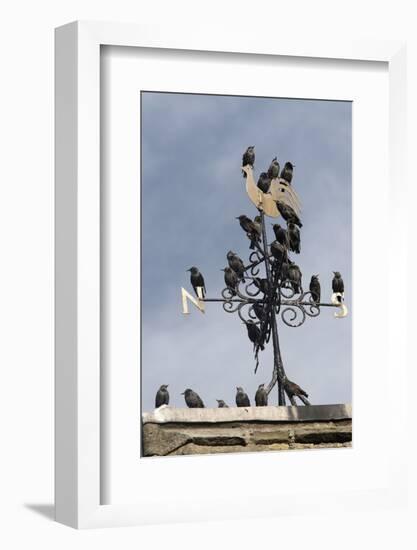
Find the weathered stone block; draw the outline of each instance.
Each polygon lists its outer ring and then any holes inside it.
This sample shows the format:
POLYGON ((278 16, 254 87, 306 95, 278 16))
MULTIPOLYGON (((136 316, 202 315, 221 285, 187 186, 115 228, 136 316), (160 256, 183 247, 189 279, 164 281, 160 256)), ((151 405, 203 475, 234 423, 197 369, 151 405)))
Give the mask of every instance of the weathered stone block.
POLYGON ((331 405, 329 406, 294 407, 269 407, 259 408, 251 407, 239 409, 171 409, 167 407, 143 415, 143 456, 187 455, 270 451, 338 447, 351 447, 352 431, 351 409, 349 405, 331 405))

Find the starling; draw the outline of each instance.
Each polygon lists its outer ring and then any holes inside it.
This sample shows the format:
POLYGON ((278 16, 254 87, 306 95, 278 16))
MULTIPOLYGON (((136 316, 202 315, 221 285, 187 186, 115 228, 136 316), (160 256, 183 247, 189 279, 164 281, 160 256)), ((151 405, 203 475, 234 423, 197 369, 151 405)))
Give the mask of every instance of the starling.
POLYGON ((233 271, 229 266, 221 270, 224 271, 224 277, 225 283, 227 288, 231 290, 233 296, 236 295, 236 289, 238 285, 239 281, 239 278, 235 271, 233 271))
POLYGON ((332 273, 334 273, 334 277, 332 281, 332 289, 334 293, 344 293, 344 282, 340 273, 341 272, 336 271, 332 273))
POLYGON ((219 399, 221 400, 217 399, 216 400, 218 404, 218 408, 228 408, 228 405, 224 402, 226 401, 219 399))
POLYGON ((284 261, 286 257, 286 248, 276 240, 271 243, 270 248, 272 256, 280 263, 284 261))
POLYGON ((309 289, 311 293, 312 298, 315 303, 319 303, 321 298, 321 286, 318 277, 318 275, 313 275, 310 282, 309 289))
POLYGON ((258 345, 262 351, 263 349, 264 351, 264 345, 262 341, 262 337, 261 332, 258 326, 252 321, 245 321, 244 323, 246 326, 249 340, 254 344, 254 350, 258 345))
POLYGON ((237 387, 236 400, 236 405, 239 407, 249 407, 250 405, 250 401, 248 396, 244 391, 242 387, 237 387))
POLYGON ((276 240, 282 245, 288 247, 288 233, 281 225, 277 224, 272 224, 272 225, 276 240))
POLYGON ((277 157, 274 157, 268 169, 267 176, 272 179, 274 179, 279 177, 280 166, 277 160, 277 157))
POLYGON ((252 307, 255 314, 260 321, 262 321, 265 319, 265 315, 266 313, 264 309, 264 305, 260 303, 254 303, 252 307))
POLYGON ((184 395, 185 401, 188 407, 191 408, 204 408, 204 404, 202 400, 198 394, 191 389, 187 389, 180 395, 184 395))
MULTIPOLYGON (((253 168, 254 166, 255 161, 255 157, 254 146, 249 146, 243 155, 242 160, 242 165, 243 167, 249 165, 253 168)), ((244 179, 245 178, 247 177, 245 172, 243 171, 242 170, 244 179)))
POLYGON ((293 171, 294 165, 290 162, 286 162, 283 169, 282 170, 280 176, 280 178, 284 179, 287 183, 291 184, 293 175, 293 171))
POLYGON ((282 282, 288 279, 289 277, 289 269, 290 265, 288 259, 285 260, 287 261, 283 261, 281 265, 281 271, 280 278, 282 282))
POLYGON ((253 223, 255 227, 254 228, 257 235, 260 238, 262 234, 262 220, 260 215, 256 215, 258 216, 255 216, 253 223))
POLYGON ((285 203, 281 201, 275 201, 278 210, 286 222, 291 222, 297 225, 301 228, 302 224, 299 218, 293 208, 285 203))
POLYGON ((163 405, 168 405, 169 403, 169 393, 167 389, 168 385, 163 385, 162 384, 156 394, 155 401, 155 408, 158 408, 163 405))
POLYGON ((230 250, 227 254, 227 259, 230 267, 238 276, 242 281, 243 282, 245 282, 244 276, 245 272, 245 268, 243 262, 239 256, 230 250))
POLYGON ((197 289, 197 287, 202 287, 202 294, 203 298, 205 298, 206 292, 205 284, 203 276, 199 271, 197 267, 194 266, 186 270, 191 272, 190 280, 194 290, 197 296, 198 296, 197 289))
POLYGON ((271 180, 267 173, 263 172, 262 172, 259 177, 257 184, 257 187, 264 193, 268 193, 270 188, 271 180))
POLYGON ((289 244, 290 250, 298 254, 300 253, 300 231, 298 227, 292 222, 290 221, 288 224, 288 234, 289 244))
POLYGON ((256 221, 252 221, 250 218, 245 215, 240 215, 235 219, 238 219, 241 227, 246 232, 248 237, 251 241, 251 249, 255 248, 255 241, 259 241, 261 234, 261 227, 256 221))
POLYGON ((265 278, 259 278, 257 277, 253 279, 253 283, 263 294, 267 295, 269 290, 268 280, 265 278))
POLYGON ((284 388, 292 404, 295 405, 294 396, 299 397, 304 404, 308 405, 310 404, 306 398, 308 398, 308 394, 297 384, 291 381, 286 377, 283 382, 284 388))
POLYGON ((300 270, 299 266, 294 263, 289 264, 288 273, 288 278, 292 287, 293 288, 295 293, 297 294, 301 292, 301 288, 302 274, 300 270))
POLYGON ((257 407, 266 406, 268 405, 268 395, 264 387, 264 384, 260 384, 256 392, 255 397, 255 402, 257 407))

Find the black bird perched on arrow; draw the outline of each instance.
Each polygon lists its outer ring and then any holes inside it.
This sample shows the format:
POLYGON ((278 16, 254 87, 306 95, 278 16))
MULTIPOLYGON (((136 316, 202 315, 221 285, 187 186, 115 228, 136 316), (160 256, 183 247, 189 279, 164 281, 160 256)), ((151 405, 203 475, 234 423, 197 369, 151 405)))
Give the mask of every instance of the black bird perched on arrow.
POLYGON ((226 404, 224 400, 218 399, 216 399, 216 400, 218 404, 218 408, 229 408, 227 404, 226 404))
POLYGON ((279 177, 280 166, 277 160, 277 157, 274 157, 268 169, 267 176, 272 179, 274 179, 279 177))
POLYGON ((237 387, 236 400, 236 405, 239 407, 249 407, 250 405, 250 401, 248 396, 244 391, 242 387, 237 387))
POLYGON ((310 404, 306 398, 308 398, 308 394, 298 385, 290 380, 286 377, 284 378, 283 385, 285 390, 292 404, 295 405, 294 396, 299 397, 302 402, 307 405, 310 404))
POLYGON ((285 246, 281 244, 276 240, 271 243, 270 248, 272 256, 280 263, 282 263, 286 258, 286 250, 285 246))
POLYGON ((292 222, 290 221, 288 224, 288 235, 290 250, 298 254, 300 253, 300 231, 298 227, 292 222))
POLYGON ((199 395, 191 389, 187 389, 180 395, 184 395, 185 401, 188 407, 191 408, 203 408, 205 407, 203 402, 199 395))
POLYGON ((290 162, 286 162, 282 171, 281 170, 280 178, 284 179, 288 184, 291 184, 293 175, 293 171, 294 165, 290 162))
POLYGON ((266 172, 262 172, 259 177, 257 184, 257 186, 262 192, 267 193, 269 192, 271 181, 271 179, 266 172))
MULTIPOLYGON (((254 166, 255 161, 255 157, 254 146, 249 146, 243 155, 242 160, 242 167, 249 165, 253 168, 254 166)), ((244 179, 245 178, 247 177, 245 172, 243 171, 242 170, 244 179)))
POLYGON ((264 384, 260 384, 256 392, 255 397, 255 402, 257 407, 266 406, 268 405, 268 395, 264 387, 264 384))
POLYGON ((312 298, 315 303, 319 303, 321 298, 321 286, 318 277, 318 275, 313 275, 310 282, 309 289, 311 293, 312 298))
POLYGON ((288 272, 288 279, 293 289, 296 294, 300 293, 301 291, 302 274, 300 269, 299 266, 294 263, 293 263, 289 265, 288 272))
POLYGON ((230 250, 227 254, 227 259, 230 267, 238 276, 242 281, 243 282, 245 282, 244 276, 245 272, 245 268, 243 262, 239 256, 230 250))
POLYGON ((187 271, 191 272, 190 281, 197 296, 198 296, 197 290, 197 286, 202 288, 202 295, 204 299, 206 292, 205 284, 203 276, 200 272, 197 267, 194 266, 190 268, 187 271))
POLYGON ((302 224, 298 216, 292 207, 281 201, 275 201, 276 203, 277 208, 281 215, 287 223, 291 222, 297 225, 301 228, 302 224))
POLYGON ((221 270, 224 271, 224 280, 227 288, 231 290, 232 291, 232 295, 235 296, 236 294, 236 289, 239 282, 239 278, 235 271, 229 267, 225 268, 221 270))
POLYGON ((259 240, 261 235, 261 230, 260 226, 256 221, 252 221, 248 216, 244 215, 240 215, 235 219, 238 219, 241 227, 246 233, 251 242, 250 248, 252 249, 255 248, 255 242, 259 240))
POLYGON ((249 340, 254 344, 254 350, 258 345, 262 351, 263 349, 264 351, 264 345, 262 341, 262 337, 261 332, 258 326, 252 321, 245 321, 244 323, 246 326, 249 340))
POLYGON ((276 240, 282 245, 288 247, 289 242, 288 241, 288 234, 287 232, 281 225, 277 224, 272 224, 272 225, 276 240))
POLYGON ((334 293, 344 293, 344 282, 340 273, 341 272, 336 271, 335 270, 334 275, 332 282, 332 289, 334 293))
POLYGON ((169 393, 167 389, 168 385, 162 384, 156 394, 155 401, 155 408, 158 408, 163 405, 168 405, 169 403, 169 393))

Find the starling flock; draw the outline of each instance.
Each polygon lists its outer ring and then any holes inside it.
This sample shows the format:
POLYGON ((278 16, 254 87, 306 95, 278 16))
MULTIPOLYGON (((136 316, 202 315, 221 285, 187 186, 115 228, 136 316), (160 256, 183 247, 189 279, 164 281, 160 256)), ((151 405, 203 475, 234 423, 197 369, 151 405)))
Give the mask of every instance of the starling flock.
MULTIPOLYGON (((185 402, 188 408, 206 408, 200 396, 192 389, 188 388, 180 395, 184 395, 185 402)), ((164 384, 160 386, 156 394, 155 401, 155 409, 169 404, 169 394, 167 388, 169 386, 164 384)), ((264 384, 260 384, 255 395, 255 403, 257 407, 268 406, 268 395, 264 384)), ((237 407, 249 407, 251 406, 249 398, 241 386, 235 389, 237 390, 235 399, 237 407)), ((229 408, 225 401, 221 399, 216 399, 219 408, 229 408)), ((302 391, 297 385, 288 381, 290 384, 302 391)), ((296 390, 294 390, 294 395, 298 395, 296 390)), ((304 396, 309 397, 304 391, 304 396)))
MULTIPOLYGON (((303 226, 299 216, 291 206, 280 200, 275 200, 276 206, 286 224, 286 228, 277 223, 271 225, 276 239, 270 244, 270 254, 268 259, 272 266, 272 283, 266 278, 248 276, 243 260, 234 252, 230 250, 226 255, 228 265, 222 269, 224 273, 224 282, 232 297, 237 296, 239 284, 247 282, 247 278, 264 295, 251 305, 253 319, 244 321, 248 338, 253 345, 256 362, 255 373, 258 366, 258 352, 265 349, 265 342, 269 342, 270 330, 270 308, 277 304, 279 293, 275 292, 276 285, 285 283, 287 288, 292 288, 295 294, 303 295, 302 280, 302 273, 299 266, 289 258, 289 251, 300 255, 301 247, 301 239, 300 230, 303 226)), ((273 157, 267 172, 260 173, 257 186, 264 194, 269 192, 272 180, 279 178, 281 183, 291 186, 295 164, 287 161, 281 171, 277 157, 273 157)), ((257 249, 256 254, 264 254, 262 247, 262 219, 259 214, 253 220, 246 215, 242 214, 236 218, 250 241, 250 250, 257 249)), ((295 405, 294 397, 298 397, 304 404, 308 404, 308 394, 299 386, 285 377, 283 381, 285 391, 293 405, 295 405)), ((204 277, 197 267, 193 266, 186 271, 191 272, 190 281, 195 293, 199 298, 197 290, 200 286, 203 299, 207 295, 204 277)), ((318 275, 312 275, 309 286, 310 301, 317 305, 321 303, 321 287, 318 275)), ((183 393, 186 405, 190 408, 204 408, 204 403, 196 392, 188 388, 183 393)), ((338 296, 339 302, 343 300, 344 284, 341 273, 335 270, 331 288, 338 296)), ((169 404, 168 385, 161 385, 156 394, 155 401, 156 408, 169 404)), ((242 168, 248 166, 254 169, 255 159, 255 146, 248 146, 242 157, 242 168)), ((268 395, 264 384, 260 384, 255 395, 255 405, 259 406, 268 406, 268 395)), ((236 402, 237 407, 250 407, 250 399, 241 387, 237 387, 236 402)), ((228 407, 224 400, 217 398, 218 408, 228 407)), ((246 178, 246 172, 242 169, 243 177, 246 178)))
MULTIPOLYGON (((274 157, 271 162, 267 172, 261 172, 257 184, 258 188, 264 193, 268 193, 269 191, 272 180, 279 178, 286 184, 291 185, 293 174, 293 170, 295 165, 288 161, 285 164, 280 173, 280 165, 276 157, 274 157)), ((254 167, 255 159, 255 155, 254 146, 249 146, 244 153, 242 157, 242 167, 249 166, 254 167)), ((242 169, 243 177, 246 178, 246 173, 242 169)))

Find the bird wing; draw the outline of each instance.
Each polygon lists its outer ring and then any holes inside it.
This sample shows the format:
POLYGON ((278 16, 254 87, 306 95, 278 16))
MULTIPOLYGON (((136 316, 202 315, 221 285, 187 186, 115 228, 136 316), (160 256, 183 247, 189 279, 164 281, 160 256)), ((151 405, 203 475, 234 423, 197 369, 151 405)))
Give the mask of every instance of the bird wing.
POLYGON ((196 399, 199 406, 199 407, 204 408, 204 404, 201 398, 196 393, 196 398, 198 399, 196 399))
POLYGON ((157 408, 161 406, 164 402, 163 396, 161 392, 158 391, 156 395, 155 402, 155 407, 157 408))

